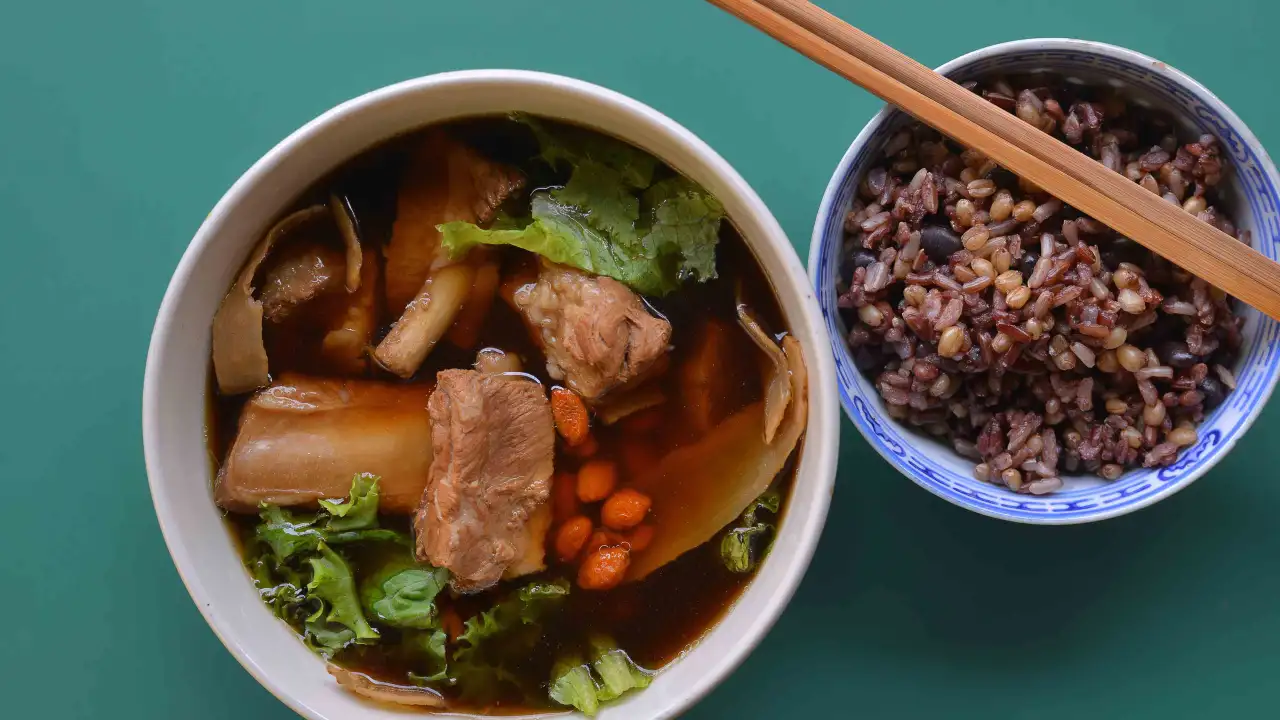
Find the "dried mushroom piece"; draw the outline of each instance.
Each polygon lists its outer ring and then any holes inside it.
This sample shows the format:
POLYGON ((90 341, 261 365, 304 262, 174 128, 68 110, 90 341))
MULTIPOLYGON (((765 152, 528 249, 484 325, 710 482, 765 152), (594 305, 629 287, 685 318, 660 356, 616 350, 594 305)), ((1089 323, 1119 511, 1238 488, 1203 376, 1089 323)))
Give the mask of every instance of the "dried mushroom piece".
POLYGON ((288 215, 273 226, 261 240, 225 297, 214 319, 212 331, 213 359, 219 390, 225 394, 239 394, 264 386, 269 382, 268 360, 263 341, 263 304, 253 297, 253 278, 274 244, 291 231, 325 213, 325 205, 315 205, 288 215))
POLYGON ((766 443, 771 443, 782 420, 787 407, 791 400, 792 391, 786 354, 763 329, 741 298, 741 286, 738 287, 736 309, 739 323, 754 343, 767 357, 770 362, 766 385, 764 403, 764 439, 766 443))
POLYGON ((359 289, 361 282, 361 272, 363 261, 363 255, 353 210, 346 198, 330 192, 329 201, 329 207, 339 231, 343 238, 346 251, 346 263, 345 284, 347 292, 354 293, 359 289))

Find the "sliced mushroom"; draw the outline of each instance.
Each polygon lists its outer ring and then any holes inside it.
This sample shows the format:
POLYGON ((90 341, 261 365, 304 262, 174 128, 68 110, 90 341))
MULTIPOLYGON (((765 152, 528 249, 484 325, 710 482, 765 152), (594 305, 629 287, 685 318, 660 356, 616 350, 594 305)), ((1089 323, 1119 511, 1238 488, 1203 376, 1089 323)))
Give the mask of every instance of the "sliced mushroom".
POLYGON ((212 330, 213 359, 216 377, 220 391, 225 394, 239 394, 264 386, 269 382, 268 358, 263 343, 263 304, 253 297, 253 278, 272 247, 276 242, 294 229, 326 213, 325 205, 314 205, 286 216, 271 228, 255 248, 251 256, 225 297, 214 319, 212 330))
POLYGON ((766 385, 764 403, 764 438, 766 443, 771 443, 779 426, 782 421, 787 407, 791 400, 792 384, 788 374, 788 361, 783 351, 763 329, 754 318, 746 304, 742 302, 740 296, 736 306, 739 323, 758 348, 765 354, 770 363, 766 378, 766 385))
POLYGON ((330 192, 329 201, 329 207, 339 231, 343 238, 346 250, 346 262, 345 285, 348 292, 353 294, 360 286, 363 255, 357 230, 354 212, 346 198, 330 192))
POLYGON ((442 708, 448 705, 441 694, 428 688, 394 684, 376 680, 363 673, 349 671, 333 664, 328 664, 328 671, 337 681, 340 686, 359 696, 381 702, 399 705, 442 708))
POLYGON ((753 403, 721 423, 695 443, 678 448, 664 457, 655 468, 641 476, 634 486, 652 499, 652 516, 655 529, 654 539, 646 549, 635 554, 627 573, 627 581, 640 580, 659 568, 711 539, 769 487, 797 446, 807 423, 807 373, 799 342, 788 335, 783 341, 783 349, 788 365, 792 399, 772 441, 764 443, 760 430, 766 414, 764 401, 753 403))

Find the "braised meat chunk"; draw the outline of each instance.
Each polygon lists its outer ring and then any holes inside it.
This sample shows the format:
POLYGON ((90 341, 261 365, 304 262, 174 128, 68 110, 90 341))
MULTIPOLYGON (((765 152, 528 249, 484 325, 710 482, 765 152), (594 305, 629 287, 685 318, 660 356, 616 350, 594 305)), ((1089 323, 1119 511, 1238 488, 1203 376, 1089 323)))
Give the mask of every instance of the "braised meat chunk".
POLYGON ((624 285, 610 278, 592 276, 571 268, 544 261, 536 282, 524 285, 515 291, 513 301, 524 316, 547 358, 547 370, 552 378, 563 381, 589 402, 597 400, 610 390, 646 373, 667 353, 672 328, 669 322, 650 313, 639 296, 624 285))
POLYGON ((487 374, 471 370, 441 370, 428 404, 434 457, 426 489, 414 521, 418 559, 451 570, 453 587, 462 592, 477 592, 492 586, 502 579, 543 569, 543 540, 549 520, 548 507, 554 448, 554 431, 550 405, 540 385, 522 377, 487 374))

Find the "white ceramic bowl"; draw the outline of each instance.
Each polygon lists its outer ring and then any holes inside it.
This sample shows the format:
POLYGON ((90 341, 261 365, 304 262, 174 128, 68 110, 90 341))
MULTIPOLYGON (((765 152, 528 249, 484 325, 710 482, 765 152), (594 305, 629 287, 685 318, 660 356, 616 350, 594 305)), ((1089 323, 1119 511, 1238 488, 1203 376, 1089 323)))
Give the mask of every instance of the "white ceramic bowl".
POLYGON ((661 672, 650 687, 601 712, 601 718, 659 718, 677 715, 723 680, 757 644, 788 602, 808 565, 825 520, 833 484, 838 442, 838 416, 832 355, 818 306, 802 265, 781 228, 755 192, 718 154, 687 130, 651 108, 604 88, 559 76, 524 71, 492 70, 447 73, 411 80, 366 94, 332 109, 292 134, 255 163, 224 195, 190 243, 167 289, 153 332, 146 369, 143 399, 143 426, 146 461, 154 504, 169 551, 191 596, 218 637, 252 675, 292 709, 313 720, 404 718, 404 713, 367 703, 339 689, 318 659, 260 601, 212 496, 205 427, 211 320, 228 285, 267 225, 308 185, 357 154, 389 138, 428 124, 464 117, 522 111, 595 127, 644 148, 719 196, 772 283, 789 327, 802 344, 810 373, 810 415, 796 480, 773 550, 737 603, 692 649, 661 672))
MULTIPOLYGON (((833 174, 819 209, 812 239, 809 267, 833 342, 842 402, 849 417, 881 456, 918 484, 950 502, 992 517, 1028 523, 1049 524, 1082 523, 1116 516, 1153 504, 1195 481, 1231 449, 1264 406, 1280 374, 1280 325, 1250 308, 1245 309, 1244 350, 1234 370, 1239 387, 1198 427, 1200 440, 1169 467, 1133 471, 1110 483, 1093 476, 1066 477, 1063 491, 1044 497, 1022 495, 973 479, 971 462, 961 458, 948 447, 908 428, 889 417, 874 386, 856 368, 845 341, 847 331, 836 306, 835 276, 841 271, 842 220, 849 209, 857 183, 880 157, 880 150, 893 133, 911 121, 905 114, 887 106, 859 133, 833 174)), ((1274 260, 1280 253, 1280 179, 1264 149, 1242 121, 1204 86, 1168 65, 1141 54, 1102 43, 1064 39, 1032 39, 995 45, 969 53, 940 67, 938 71, 958 81, 1004 73, 1054 72, 1073 82, 1116 87, 1139 105, 1170 111, 1180 123, 1180 133, 1193 137, 1210 132, 1220 139, 1233 167, 1224 194, 1237 227, 1251 232, 1253 246, 1274 260)))

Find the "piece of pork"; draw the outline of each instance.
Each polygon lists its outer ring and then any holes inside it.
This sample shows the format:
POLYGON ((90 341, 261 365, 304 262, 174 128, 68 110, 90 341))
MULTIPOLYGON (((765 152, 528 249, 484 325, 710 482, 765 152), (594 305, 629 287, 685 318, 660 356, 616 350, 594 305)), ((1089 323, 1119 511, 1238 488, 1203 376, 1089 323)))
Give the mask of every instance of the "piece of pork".
POLYGON ((214 496, 221 507, 238 512, 255 512, 261 502, 283 505, 313 505, 320 499, 346 497, 356 473, 370 473, 380 476, 380 513, 409 514, 418 509, 432 461, 431 430, 427 407, 431 386, 420 384, 393 384, 356 380, 325 379, 286 374, 277 382, 255 394, 245 405, 233 444, 219 474, 214 496))
POLYGON ((437 128, 425 133, 423 141, 413 152, 401 183, 397 199, 397 213, 390 240, 384 251, 387 307, 391 313, 398 314, 418 295, 431 272, 451 262, 446 253, 441 252, 438 225, 454 220, 484 225, 492 220, 498 206, 524 185, 524 178, 516 169, 490 161, 450 136, 445 130, 437 128))
POLYGON ((476 592, 491 587, 501 579, 535 572, 545 567, 543 542, 550 519, 548 502, 553 465, 554 431, 550 406, 541 385, 523 377, 488 374, 470 370, 451 369, 440 372, 428 405, 432 430, 433 461, 426 490, 414 522, 418 559, 451 570, 453 587, 462 592, 476 592))
POLYGON ((265 317, 274 322, 284 321, 296 307, 321 295, 343 286, 346 270, 346 263, 342 253, 320 244, 299 248, 272 265, 265 275, 260 296, 265 317))
POLYGON ((589 402, 597 401, 610 390, 645 374, 667 353, 672 325, 665 319, 652 315, 638 295, 613 278, 591 275, 564 266, 543 262, 536 282, 525 284, 514 291, 513 302, 523 315, 547 358, 547 369, 550 376, 565 383, 589 402))

